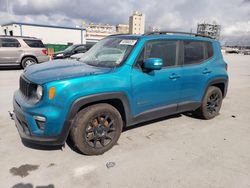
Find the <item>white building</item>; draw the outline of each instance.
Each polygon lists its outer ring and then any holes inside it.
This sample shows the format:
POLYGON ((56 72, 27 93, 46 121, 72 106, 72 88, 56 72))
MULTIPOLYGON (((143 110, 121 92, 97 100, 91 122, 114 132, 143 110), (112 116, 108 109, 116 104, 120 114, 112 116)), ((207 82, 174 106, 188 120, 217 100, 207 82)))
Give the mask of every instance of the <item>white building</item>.
POLYGON ((0 35, 4 35, 4 32, 2 26, 0 26, 0 35))
POLYGON ((144 34, 145 28, 145 15, 137 11, 134 11, 132 16, 129 17, 129 33, 132 34, 144 34))
POLYGON ((98 41, 110 35, 115 34, 116 34, 115 26, 114 26, 107 24, 98 24, 90 23, 90 24, 85 26, 86 28, 86 40, 89 42, 93 41, 94 42, 98 41))
POLYGON ((197 29, 197 33, 200 34, 204 35, 209 36, 215 39, 219 39, 220 36, 221 26, 217 24, 214 22, 212 23, 198 23, 197 29))
POLYGON ((161 28, 158 26, 149 26, 149 31, 152 32, 160 32, 161 28))
POLYGON ((120 24, 116 25, 116 32, 119 34, 128 34, 129 32, 129 25, 127 24, 120 24))
POLYGON ((23 36, 27 36, 34 37, 38 38, 42 40, 44 44, 77 44, 81 43, 82 44, 86 44, 86 31, 84 28, 55 26, 48 25, 30 24, 26 23, 12 22, 13 23, 4 24, 2 25, 3 33, 4 35, 23 36))

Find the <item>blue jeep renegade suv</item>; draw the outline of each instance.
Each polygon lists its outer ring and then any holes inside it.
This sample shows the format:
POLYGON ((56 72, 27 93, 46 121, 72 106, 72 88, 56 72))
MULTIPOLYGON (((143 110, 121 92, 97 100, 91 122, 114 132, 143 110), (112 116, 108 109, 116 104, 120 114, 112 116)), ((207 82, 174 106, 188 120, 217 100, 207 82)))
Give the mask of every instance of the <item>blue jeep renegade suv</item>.
POLYGON ((69 136, 75 146, 82 154, 95 155, 101 154, 110 149, 117 141, 124 127, 173 114, 190 111, 204 119, 210 119, 219 114, 223 99, 226 95, 228 82, 227 65, 224 61, 222 56, 219 42, 213 39, 195 34, 160 32, 155 32, 142 35, 116 35, 105 38, 95 45, 79 60, 57 60, 27 67, 20 77, 20 89, 15 92, 13 101, 14 109, 13 117, 21 137, 24 141, 44 145, 63 145, 69 136))

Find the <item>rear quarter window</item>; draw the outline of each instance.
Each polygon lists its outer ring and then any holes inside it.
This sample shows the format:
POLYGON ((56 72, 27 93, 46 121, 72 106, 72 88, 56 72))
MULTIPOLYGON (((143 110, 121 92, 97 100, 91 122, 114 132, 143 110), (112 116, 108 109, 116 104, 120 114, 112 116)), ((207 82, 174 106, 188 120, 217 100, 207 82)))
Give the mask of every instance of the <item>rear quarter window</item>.
POLYGON ((23 40, 29 47, 34 48, 45 48, 45 47, 41 40, 35 40, 27 39, 23 39, 23 40))

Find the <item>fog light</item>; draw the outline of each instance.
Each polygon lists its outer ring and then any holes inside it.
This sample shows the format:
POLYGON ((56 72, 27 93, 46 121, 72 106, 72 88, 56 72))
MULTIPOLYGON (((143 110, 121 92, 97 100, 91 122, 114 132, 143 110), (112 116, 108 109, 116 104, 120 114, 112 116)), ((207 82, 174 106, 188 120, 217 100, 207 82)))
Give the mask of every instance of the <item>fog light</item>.
POLYGON ((45 126, 45 124, 46 118, 41 116, 34 116, 34 118, 36 122, 39 129, 44 130, 45 126))

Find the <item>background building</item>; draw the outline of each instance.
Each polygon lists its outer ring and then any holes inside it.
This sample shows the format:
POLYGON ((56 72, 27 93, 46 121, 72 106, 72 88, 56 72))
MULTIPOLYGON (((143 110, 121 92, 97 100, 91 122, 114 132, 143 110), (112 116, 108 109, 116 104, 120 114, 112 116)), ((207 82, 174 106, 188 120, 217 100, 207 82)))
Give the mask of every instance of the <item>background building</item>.
POLYGON ((114 26, 107 24, 98 24, 90 23, 90 24, 85 26, 86 28, 86 40, 89 42, 96 42, 108 36, 116 33, 116 31, 115 26, 114 26))
POLYGON ((160 27, 156 26, 149 26, 148 30, 149 28, 149 32, 159 32, 160 31, 160 27))
POLYGON ((44 44, 77 44, 81 43, 82 44, 86 44, 86 30, 83 28, 65 27, 57 26, 45 25, 33 24, 23 23, 14 22, 2 25, 3 33, 4 35, 19 36, 25 36, 36 37, 42 40, 44 44))
POLYGON ((129 25, 125 24, 118 24, 116 27, 116 32, 119 34, 128 34, 129 32, 129 25))
POLYGON ((3 29, 1 25, 0 28, 0 35, 4 35, 3 29))
POLYGON ((144 34, 145 28, 145 15, 137 11, 134 11, 132 16, 129 17, 129 33, 132 34, 144 34))
POLYGON ((217 22, 212 22, 214 23, 209 24, 211 23, 198 23, 197 29, 197 33, 200 34, 209 36, 215 39, 219 39, 220 37, 221 26, 217 24, 215 23, 217 22))

